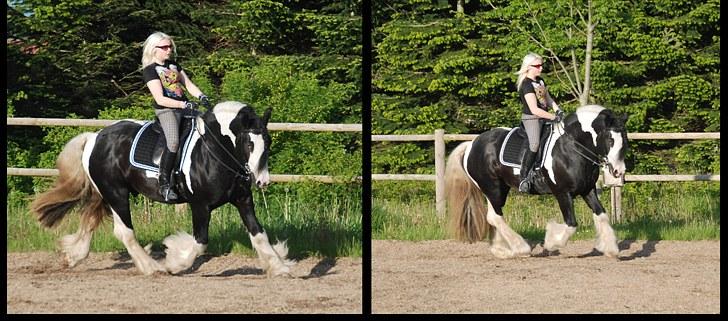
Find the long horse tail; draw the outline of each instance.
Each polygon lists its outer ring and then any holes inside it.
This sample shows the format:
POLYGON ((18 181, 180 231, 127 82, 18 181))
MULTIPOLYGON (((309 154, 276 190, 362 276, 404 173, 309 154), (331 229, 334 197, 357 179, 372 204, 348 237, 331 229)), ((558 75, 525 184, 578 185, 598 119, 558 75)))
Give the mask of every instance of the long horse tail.
POLYGON ((36 196, 29 209, 34 213, 42 225, 49 228, 57 226, 69 211, 77 205, 81 205, 81 228, 87 231, 93 231, 98 225, 106 214, 110 214, 100 195, 95 189, 84 169, 82 161, 84 147, 88 140, 96 136, 92 133, 86 132, 76 136, 65 145, 56 162, 56 166, 59 171, 59 176, 51 189, 36 196))
POLYGON ((466 172, 463 163, 464 154, 466 149, 473 142, 464 142, 457 146, 448 157, 445 174, 445 190, 448 207, 450 231, 456 239, 471 243, 487 238, 490 227, 486 219, 486 209, 483 198, 483 195, 479 188, 470 178, 466 172))

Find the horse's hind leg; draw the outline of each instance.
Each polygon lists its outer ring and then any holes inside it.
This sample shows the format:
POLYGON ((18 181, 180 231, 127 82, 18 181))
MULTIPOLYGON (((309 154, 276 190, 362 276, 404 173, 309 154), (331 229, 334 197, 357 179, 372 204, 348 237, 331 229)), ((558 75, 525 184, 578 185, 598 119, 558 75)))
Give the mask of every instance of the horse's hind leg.
POLYGON ((141 246, 136 239, 133 229, 129 204, 129 195, 128 191, 124 191, 120 188, 114 191, 109 191, 113 188, 107 185, 103 187, 100 186, 100 190, 109 204, 112 212, 114 224, 114 235, 123 243, 137 268, 145 275, 149 275, 157 271, 161 271, 166 272, 166 269, 158 262, 149 256, 148 252, 149 248, 146 249, 141 246))
POLYGON ((92 193, 84 205, 81 210, 81 220, 78 231, 76 233, 64 236, 59 242, 62 249, 65 254, 65 259, 69 267, 73 267, 88 256, 93 232, 98 226, 105 215, 109 213, 107 208, 99 194, 92 193))
POLYGON ((496 233, 493 237, 491 251, 496 257, 503 258, 507 258, 517 256, 530 256, 531 248, 529 244, 516 232, 510 228, 503 218, 502 207, 504 206, 506 198, 509 189, 503 185, 487 188, 486 197, 488 201, 488 209, 486 217, 487 221, 494 229, 496 233))
POLYGON ((266 233, 256 219, 252 197, 250 194, 241 198, 233 202, 239 211, 242 220, 248 230, 251 243, 255 250, 268 276, 290 275, 290 267, 296 263, 287 259, 288 248, 284 242, 278 242, 275 246, 271 246, 270 242, 266 233))
POLYGON ((616 237, 612 228, 609 223, 609 219, 596 194, 596 190, 592 189, 588 194, 583 196, 584 200, 593 211, 593 216, 596 232, 596 238, 595 249, 609 257, 614 257, 618 255, 619 251, 616 240, 616 237))
POLYGON ((59 240, 59 244, 65 256, 65 260, 69 267, 73 267, 88 256, 93 230, 84 224, 82 223, 76 233, 72 234, 66 235, 59 240))

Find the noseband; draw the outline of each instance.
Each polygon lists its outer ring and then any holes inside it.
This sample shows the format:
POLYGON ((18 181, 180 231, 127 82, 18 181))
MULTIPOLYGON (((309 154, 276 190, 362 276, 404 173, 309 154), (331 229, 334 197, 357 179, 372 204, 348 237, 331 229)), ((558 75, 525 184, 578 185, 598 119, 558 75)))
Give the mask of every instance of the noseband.
MULTIPOLYGON (((243 166, 236 161, 238 161, 232 153, 226 149, 220 141, 213 135, 207 135, 212 137, 214 142, 227 154, 228 158, 232 159, 234 164, 236 164, 239 168, 238 170, 234 169, 227 165, 227 163, 219 158, 211 149, 206 141, 207 140, 202 139, 202 144, 207 150, 209 155, 222 164, 224 168, 231 172, 235 174, 235 178, 244 181, 249 181, 251 173, 248 163, 246 161, 243 166)), ((212 133, 203 118, 202 122, 205 127, 205 131, 212 133)), ((198 132, 202 138, 202 136, 198 127, 198 132)), ((197 115, 192 116, 196 117, 197 115)))
POLYGON ((590 149, 586 146, 582 144, 573 136, 564 130, 563 135, 568 137, 572 139, 576 146, 575 152, 593 164, 599 167, 607 166, 610 172, 614 171, 613 165, 609 163, 607 156, 603 156, 599 155, 590 149))

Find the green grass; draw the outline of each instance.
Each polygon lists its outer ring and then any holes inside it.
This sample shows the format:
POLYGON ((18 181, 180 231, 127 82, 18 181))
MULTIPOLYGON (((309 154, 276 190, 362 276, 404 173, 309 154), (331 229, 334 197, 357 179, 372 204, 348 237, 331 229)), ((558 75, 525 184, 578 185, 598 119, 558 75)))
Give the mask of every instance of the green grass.
MULTIPOLYGON (((361 203, 359 199, 353 198, 336 199, 321 203, 303 202, 289 193, 269 194, 264 198, 260 193, 256 193, 255 201, 257 218, 266 231, 271 242, 278 240, 287 240, 290 258, 299 259, 311 256, 328 257, 338 257, 345 256, 360 257, 362 252, 361 243, 362 236, 361 203)), ((9 200, 7 207, 7 251, 47 251, 56 249, 56 242, 63 235, 76 232, 80 216, 75 211, 68 214, 59 226, 53 229, 42 228, 28 210, 28 201, 9 200)), ((192 234, 191 211, 176 214, 174 206, 148 201, 139 196, 132 203, 132 218, 136 237, 142 246, 153 242, 153 249, 162 250, 162 240, 167 236, 181 230, 192 234)), ((214 210, 211 216, 207 253, 214 254, 237 253, 249 256, 254 256, 249 237, 236 208, 228 204, 214 210)), ((124 246, 113 234, 113 221, 109 218, 95 231, 90 250, 95 252, 124 251, 124 246)))
MULTIPOLYGON (((611 217, 612 225, 619 239, 669 240, 720 240, 720 184, 703 182, 667 183, 641 183, 629 183, 624 187, 622 204, 623 218, 621 222, 615 222, 611 217)), ((426 240, 449 239, 444 218, 439 218, 436 213, 434 197, 430 198, 414 197, 410 195, 387 197, 386 193, 378 193, 375 188, 373 192, 372 209, 372 239, 426 240)), ((545 226, 551 219, 562 224, 563 218, 555 198, 550 195, 534 196, 511 192, 504 208, 504 217, 509 226, 526 238, 535 241, 543 240, 545 233, 545 226)), ((574 202, 578 228, 572 239, 594 239, 595 233, 592 212, 580 196, 574 202)), ((610 212, 610 191, 606 188, 599 196, 603 206, 610 212)), ((391 192, 391 185, 382 189, 391 192)))

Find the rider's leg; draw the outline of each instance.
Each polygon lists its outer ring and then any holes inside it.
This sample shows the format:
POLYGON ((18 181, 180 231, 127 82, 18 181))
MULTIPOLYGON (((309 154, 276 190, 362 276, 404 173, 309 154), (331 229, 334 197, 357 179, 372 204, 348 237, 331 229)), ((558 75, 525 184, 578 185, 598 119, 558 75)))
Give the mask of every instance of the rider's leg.
POLYGON ((521 168, 520 177, 521 181, 519 185, 519 190, 522 192, 527 192, 530 190, 531 180, 530 170, 535 160, 535 156, 538 150, 539 146, 541 126, 542 125, 539 119, 529 115, 523 115, 526 116, 521 118, 529 141, 529 147, 525 154, 521 164, 521 168))
POLYGON ((180 114, 171 109, 162 109, 160 110, 154 110, 156 114, 164 133, 166 141, 166 147, 163 151, 160 162, 160 170, 159 177, 160 193, 165 199, 165 201, 172 201, 178 198, 172 189, 170 180, 172 169, 174 165, 179 144, 179 126, 181 118, 180 114))

